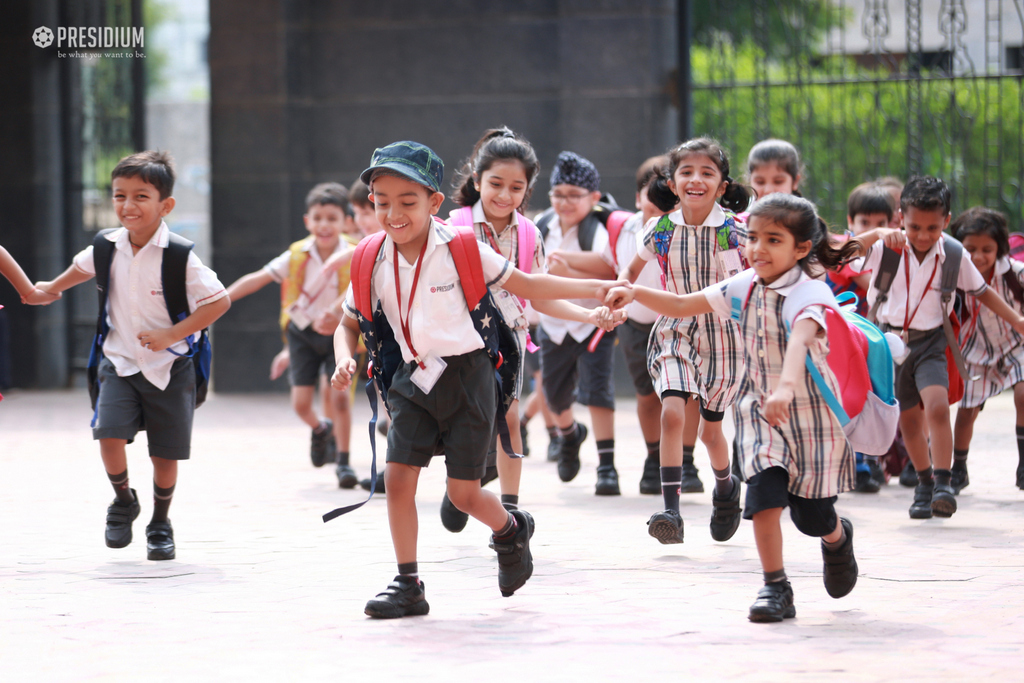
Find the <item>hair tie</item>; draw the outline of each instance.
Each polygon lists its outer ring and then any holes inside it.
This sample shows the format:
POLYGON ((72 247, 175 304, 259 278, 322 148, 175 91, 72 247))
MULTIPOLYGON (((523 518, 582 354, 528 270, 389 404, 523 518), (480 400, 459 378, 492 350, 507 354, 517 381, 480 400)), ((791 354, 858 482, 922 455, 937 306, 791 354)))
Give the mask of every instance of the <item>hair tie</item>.
POLYGON ((731 184, 734 182, 732 178, 731 177, 727 175, 725 178, 725 182, 729 184, 731 184))

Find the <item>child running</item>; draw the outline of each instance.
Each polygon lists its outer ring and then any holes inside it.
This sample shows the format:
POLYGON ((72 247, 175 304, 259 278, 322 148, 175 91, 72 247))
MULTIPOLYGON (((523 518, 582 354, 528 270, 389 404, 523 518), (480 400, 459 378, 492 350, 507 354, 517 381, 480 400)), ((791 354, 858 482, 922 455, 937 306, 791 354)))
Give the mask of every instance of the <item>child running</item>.
MULTIPOLYGON (((969 484, 967 460, 975 420, 987 400, 1012 387, 1016 412, 1016 432, 1019 461, 1016 473, 1016 486, 1024 490, 1024 337, 990 310, 983 310, 977 298, 967 295, 965 303, 966 319, 963 323, 959 337, 968 372, 978 379, 965 378, 965 391, 955 419, 951 484, 955 495, 969 484)), ((949 231, 960 241, 990 288, 1019 312, 1024 304, 1024 263, 1011 258, 1006 215, 983 207, 972 207, 952 221, 949 231)))
MULTIPOLYGON (((740 524, 740 481, 730 472, 729 451, 721 426, 726 408, 734 402, 744 375, 743 355, 735 322, 708 315, 680 317, 661 316, 653 326, 647 356, 650 373, 661 402, 660 471, 664 508, 648 520, 648 533, 665 545, 684 542, 683 520, 679 511, 679 492, 704 491, 692 458, 698 433, 707 450, 715 478, 711 535, 718 542, 730 539, 740 524)), ((750 198, 745 188, 729 178, 729 162, 718 141, 698 137, 671 150, 665 174, 654 180, 647 195, 661 210, 671 209, 678 201, 679 209, 646 223, 637 254, 621 272, 621 277, 634 283, 648 262, 658 260, 665 289, 674 294, 696 293, 742 270, 738 247, 746 237, 733 212, 746 208, 750 198)))
POLYGON ((97 272, 96 254, 104 239, 112 244, 106 293, 106 306, 98 313, 109 328, 103 339, 93 438, 99 441, 102 460, 116 497, 107 510, 105 537, 107 547, 124 548, 132 541, 132 523, 141 511, 138 497, 129 484, 126 449, 141 429, 147 431, 149 452, 153 467, 153 517, 146 528, 148 560, 168 560, 176 557, 175 541, 168 513, 177 480, 178 462, 189 458, 197 386, 196 373, 188 339, 205 329, 228 310, 231 302, 214 272, 203 265, 189 246, 185 275, 185 291, 191 313, 177 322, 173 321, 162 291, 173 284, 163 282, 162 267, 166 254, 170 252, 170 231, 163 219, 174 207, 173 188, 175 176, 171 158, 164 152, 146 151, 123 158, 112 171, 113 208, 122 228, 98 234, 93 244, 76 255, 71 266, 55 280, 36 284, 41 289, 55 295, 93 278, 97 272))
MULTIPOLYGON (((498 398, 494 368, 468 309, 449 244, 459 238, 449 226, 434 219, 445 197, 440 191, 444 165, 434 152, 420 143, 404 141, 377 149, 361 178, 369 185, 378 220, 387 234, 370 276, 372 310, 381 311, 394 331, 403 361, 394 373, 388 396, 391 414, 385 474, 388 516, 399 572, 387 589, 368 602, 364 612, 375 619, 427 614, 429 610, 417 564, 418 520, 415 497, 420 468, 427 466, 439 445, 443 449, 448 477, 447 492, 454 506, 487 525, 492 531, 493 546, 498 555, 498 580, 500 592, 508 597, 525 584, 534 570, 529 544, 534 525, 532 517, 522 509, 505 510, 499 499, 480 485, 493 439, 498 398)), ((594 280, 574 280, 520 271, 488 246, 480 244, 479 253, 485 283, 524 298, 603 298, 606 283, 594 280)), ((346 390, 356 369, 355 354, 359 331, 354 291, 350 286, 345 305, 346 318, 335 334, 337 368, 331 382, 337 390, 346 390)))
MULTIPOLYGON (((853 454, 840 425, 804 365, 808 353, 834 393, 840 391, 825 358, 827 351, 824 308, 814 305, 797 314, 789 331, 781 315, 786 297, 795 287, 861 250, 856 240, 835 250, 811 203, 795 196, 773 193, 751 207, 745 254, 755 274, 742 273, 737 278, 752 278, 740 316, 739 328, 746 358, 747 376, 738 399, 738 432, 748 485, 743 517, 753 520, 755 540, 766 582, 749 611, 750 621, 773 622, 796 616, 792 589, 784 569, 780 520, 783 509, 789 505, 794 523, 802 533, 822 538, 823 578, 827 592, 835 599, 847 595, 856 584, 858 567, 853 552, 853 527, 849 520, 837 516, 834 505, 837 495, 853 486, 853 454)), ((734 306, 726 294, 733 278, 684 296, 640 287, 612 289, 605 301, 616 308, 636 299, 667 317, 678 319, 711 314, 728 321, 734 306)))

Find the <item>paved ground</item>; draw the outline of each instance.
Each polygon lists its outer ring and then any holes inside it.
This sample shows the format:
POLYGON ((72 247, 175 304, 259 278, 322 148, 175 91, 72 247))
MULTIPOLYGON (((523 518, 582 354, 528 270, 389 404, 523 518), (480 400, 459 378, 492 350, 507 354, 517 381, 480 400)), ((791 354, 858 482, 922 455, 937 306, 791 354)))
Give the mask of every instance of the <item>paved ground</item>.
MULTIPOLYGON (((87 427, 90 414, 84 392, 10 393, 0 406, 0 520, 0 677, 4 680, 328 680, 444 680, 606 680, 621 676, 657 681, 666 675, 693 680, 908 680, 1019 679, 1024 635, 1024 493, 1014 487, 1013 402, 1005 396, 990 402, 980 419, 971 459, 972 484, 960 497, 961 510, 950 520, 911 521, 906 513, 911 493, 894 483, 877 495, 844 494, 838 506, 855 524, 860 580, 851 596, 833 601, 822 588, 819 545, 785 522, 787 568, 796 592, 798 618, 778 625, 751 625, 745 618, 761 579, 749 521, 724 545, 709 538, 710 493, 683 496, 687 543, 664 547, 646 535, 645 519, 659 507, 659 498, 638 495, 642 445, 630 402, 617 413, 619 464, 625 496, 608 500, 593 496, 595 453, 592 440, 583 449, 584 469, 574 483, 562 484, 542 455, 526 460, 522 502, 537 517, 535 577, 513 598, 500 597, 487 531, 475 521, 458 536, 443 530, 436 514, 443 489, 443 467, 427 469, 420 486, 421 568, 431 606, 429 617, 374 622, 361 615, 365 601, 385 586, 395 572, 383 500, 374 500, 360 511, 325 525, 319 515, 365 494, 337 489, 331 471, 309 466, 306 429, 289 412, 286 396, 215 396, 197 413, 193 460, 183 467, 172 512, 180 559, 161 563, 146 561, 143 531, 151 509, 149 464, 141 444, 130 448, 130 474, 144 504, 132 546, 111 550, 102 544, 104 510, 112 495, 87 427)), ((358 427, 354 462, 361 475, 368 470, 363 426, 358 427)), ((547 438, 538 425, 530 437, 535 452, 542 454, 547 438)), ((707 476, 706 455, 698 449, 698 464, 707 476)), ((359 405, 356 415, 364 425, 368 410, 359 405)))

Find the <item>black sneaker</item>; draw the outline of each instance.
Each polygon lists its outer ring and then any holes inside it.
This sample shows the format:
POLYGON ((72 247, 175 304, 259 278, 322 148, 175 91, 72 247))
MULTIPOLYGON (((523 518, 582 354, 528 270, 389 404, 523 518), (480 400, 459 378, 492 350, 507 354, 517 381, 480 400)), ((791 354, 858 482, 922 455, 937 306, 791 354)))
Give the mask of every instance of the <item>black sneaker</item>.
POLYGON ((343 489, 351 489, 355 487, 359 481, 353 468, 349 465, 340 463, 336 465, 336 474, 339 487, 343 489))
POLYGON ((1016 472, 1016 486, 1020 489, 1024 490, 1024 463, 1018 465, 1016 472))
POLYGON ((838 550, 828 550, 822 541, 823 573, 823 581, 829 595, 834 598, 840 598, 850 593, 856 584, 858 576, 858 567, 853 550, 853 525, 848 519, 840 518, 840 522, 846 534, 846 541, 838 550))
POLYGON ((522 444, 522 455, 525 457, 529 456, 530 452, 528 440, 528 432, 526 423, 520 422, 519 429, 520 427, 520 433, 522 444))
POLYGON ((606 496, 614 496, 621 495, 617 470, 611 465, 599 466, 597 469, 597 478, 595 490, 595 495, 606 496))
POLYGON ((558 461, 558 474, 561 481, 566 482, 572 481, 578 473, 580 468, 579 453, 580 448, 588 433, 588 428, 584 424, 576 422, 577 427, 574 435, 561 438, 558 461))
POLYGON ((918 483, 915 489, 914 496, 914 500, 909 510, 909 516, 913 519, 928 519, 932 517, 933 511, 931 505, 934 487, 934 483, 928 484, 918 483))
POLYGON ((639 490, 641 494, 648 494, 655 495, 661 493, 660 461, 658 456, 649 456, 645 459, 643 473, 639 485, 639 490))
POLYGON ((125 504, 116 499, 108 506, 106 519, 105 540, 107 547, 114 548, 124 548, 132 542, 132 523, 138 516, 140 512, 140 507, 135 489, 130 489, 133 500, 131 504, 125 504))
MULTIPOLYGON (((373 491, 376 493, 385 493, 385 479, 383 471, 377 474, 377 481, 373 491)), ((361 479, 359 483, 360 487, 369 492, 371 488, 371 478, 361 479)))
POLYGON ((648 521, 648 534, 663 544, 679 544, 684 542, 684 524, 679 512, 669 509, 654 514, 648 521))
POLYGON ((704 486, 698 476, 698 468, 692 463, 686 463, 684 462, 682 466, 682 475, 680 489, 680 493, 700 493, 704 492, 704 486))
POLYGON ((443 527, 453 533, 461 532, 466 526, 470 515, 460 510, 451 502, 447 492, 444 495, 440 508, 440 515, 443 527))
POLYGON ((517 525, 516 533, 509 539, 495 539, 492 533, 491 541, 493 549, 497 552, 499 568, 498 575, 499 588, 503 597, 510 597, 517 590, 523 586, 532 575, 533 569, 533 560, 529 545, 534 529, 534 521, 531 515, 523 510, 514 510, 509 513, 515 518, 517 525))
POLYGON ((879 489, 887 484, 887 480, 880 464, 877 458, 868 458, 867 463, 871 479, 876 483, 879 489))
POLYGON ((313 466, 318 468, 323 466, 327 462, 329 457, 333 457, 334 450, 334 446, 330 445, 334 442, 333 433, 333 426, 331 420, 323 420, 319 426, 311 431, 311 436, 310 455, 313 466))
POLYGON ((796 617, 792 587, 788 580, 766 584, 758 591, 757 598, 750 608, 748 617, 750 621, 760 623, 779 622, 785 619, 796 617))
POLYGON ((146 527, 147 545, 147 559, 154 561, 168 560, 175 559, 175 546, 172 527, 169 520, 161 522, 152 522, 146 527))
POLYGON ((947 518, 951 517, 957 510, 957 505, 954 491, 950 485, 936 484, 935 483, 930 503, 930 509, 933 515, 938 517, 947 518))
POLYGON ((951 469, 951 486, 955 495, 959 494, 963 488, 966 488, 969 484, 969 475, 965 461, 960 467, 956 462, 951 469))
POLYGON ((710 523, 711 537, 716 541, 723 542, 729 540, 736 532, 740 524, 742 510, 740 504, 741 483, 737 476, 732 475, 733 490, 730 496, 726 498, 718 498, 717 490, 713 491, 713 510, 710 523))
POLYGON ((364 613, 373 618, 387 619, 429 614, 429 606, 425 598, 425 587, 422 581, 405 579, 400 576, 396 576, 394 581, 390 582, 386 590, 378 594, 365 605, 364 613))
POLYGON ((561 444, 562 440, 560 436, 554 436, 549 441, 547 452, 547 462, 557 462, 561 451, 561 444))
POLYGON ((854 489, 855 492, 866 493, 878 493, 880 489, 877 481, 873 479, 869 471, 860 471, 859 469, 856 473, 856 481, 854 489))
POLYGON ((912 488, 917 486, 919 482, 919 478, 912 462, 908 460, 908 461, 901 473, 899 479, 900 484, 905 487, 912 488))

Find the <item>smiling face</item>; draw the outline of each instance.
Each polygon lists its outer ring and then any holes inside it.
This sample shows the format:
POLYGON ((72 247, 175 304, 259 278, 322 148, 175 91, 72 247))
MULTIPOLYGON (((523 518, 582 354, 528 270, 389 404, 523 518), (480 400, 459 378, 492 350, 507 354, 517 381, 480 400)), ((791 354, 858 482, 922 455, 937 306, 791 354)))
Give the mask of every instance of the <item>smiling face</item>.
POLYGON ((751 185, 759 198, 774 193, 792 194, 797 188, 799 179, 792 176, 775 161, 763 163, 750 172, 750 179, 751 185))
POLYGON ((594 191, 589 191, 584 188, 567 184, 559 184, 552 187, 549 196, 553 208, 559 219, 559 223, 563 231, 579 225, 583 220, 589 214, 600 197, 600 192, 594 191))
POLYGON ((916 257, 921 260, 940 238, 950 221, 950 215, 941 209, 928 210, 920 209, 910 206, 905 211, 901 211, 903 224, 907 239, 914 251, 916 257))
POLYGON ((724 193, 727 186, 718 167, 711 158, 703 154, 690 154, 681 160, 669 181, 669 187, 680 198, 679 205, 685 221, 689 225, 700 225, 710 213, 717 199, 724 193))
POLYGON ((430 191, 427 187, 407 179, 388 175, 382 175, 372 179, 370 199, 374 204, 377 220, 410 263, 414 261, 428 234, 431 223, 431 216, 437 214, 444 199, 444 194, 430 191))
POLYGON ((980 273, 988 279, 994 267, 998 257, 998 244, 991 236, 984 234, 971 234, 965 236, 962 241, 964 248, 970 255, 973 263, 980 273))
POLYGON ((378 232, 382 229, 376 218, 375 208, 372 204, 364 205, 353 202, 352 206, 353 210, 355 223, 360 232, 364 235, 369 235, 378 232))
POLYGON ((811 242, 806 241, 797 246, 792 233, 785 227, 775 222, 759 216, 752 216, 748 225, 748 234, 745 255, 755 272, 766 284, 770 284, 791 269, 810 252, 811 242))
POLYGON ((485 216, 496 227, 508 225, 511 214, 522 205, 529 184, 523 164, 517 160, 504 160, 494 162, 479 178, 473 177, 480 195, 485 216))
POLYGON ((131 233, 132 241, 137 245, 145 244, 159 228, 163 218, 173 209, 175 202, 173 196, 162 200, 156 187, 138 177, 115 177, 112 182, 112 194, 114 210, 119 222, 131 233))
POLYGON ((346 220, 345 214, 341 208, 332 204, 313 204, 304 216, 304 222, 308 231, 315 239, 317 248, 326 251, 332 251, 337 245, 346 220))

